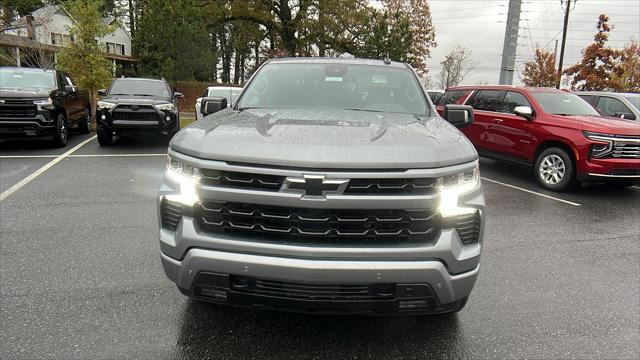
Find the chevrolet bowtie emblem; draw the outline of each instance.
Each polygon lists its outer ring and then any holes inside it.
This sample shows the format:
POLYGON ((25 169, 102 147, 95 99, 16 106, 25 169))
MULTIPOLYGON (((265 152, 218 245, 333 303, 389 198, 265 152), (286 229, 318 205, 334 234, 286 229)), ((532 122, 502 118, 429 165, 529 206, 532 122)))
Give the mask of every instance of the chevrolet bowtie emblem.
POLYGON ((303 198, 314 199, 324 199, 327 194, 342 194, 348 185, 349 179, 328 179, 323 175, 303 175, 303 177, 287 177, 281 189, 282 192, 298 193, 303 195, 303 198))

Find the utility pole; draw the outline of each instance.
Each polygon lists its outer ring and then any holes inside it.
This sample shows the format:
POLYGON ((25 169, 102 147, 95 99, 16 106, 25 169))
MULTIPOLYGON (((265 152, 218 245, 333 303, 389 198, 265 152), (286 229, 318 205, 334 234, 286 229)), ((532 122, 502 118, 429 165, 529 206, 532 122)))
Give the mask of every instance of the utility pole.
POLYGON ((554 66, 557 62, 557 56, 558 42, 558 38, 557 40, 556 38, 555 43, 553 54, 554 60, 554 66))
POLYGON ((567 33, 570 8, 571 4, 571 0, 566 0, 566 6, 564 20, 563 30, 563 34, 561 46, 559 62, 558 67, 557 81, 556 88, 559 89, 560 87, 562 71, 563 63, 567 33))
POLYGON ((499 84, 504 85, 512 85, 515 68, 515 60, 517 48, 518 34, 520 20, 521 4, 521 0, 509 0, 509 7, 506 25, 504 41, 503 47, 501 68, 499 80, 499 84))

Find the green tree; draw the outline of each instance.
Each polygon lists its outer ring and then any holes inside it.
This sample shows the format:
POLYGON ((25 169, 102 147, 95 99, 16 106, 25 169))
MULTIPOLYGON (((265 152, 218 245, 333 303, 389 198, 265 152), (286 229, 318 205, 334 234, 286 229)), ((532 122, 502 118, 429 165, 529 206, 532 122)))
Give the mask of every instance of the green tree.
POLYGON ((145 76, 162 77, 170 81, 199 79, 206 78, 211 71, 210 66, 213 61, 210 47, 211 37, 205 23, 203 13, 198 5, 202 2, 196 0, 146 0, 145 4, 146 8, 144 15, 137 17, 136 34, 134 41, 134 48, 137 56, 140 60, 139 72, 145 76))
POLYGON ((540 48, 536 48, 534 59, 525 63, 525 67, 522 74, 522 81, 526 86, 535 87, 555 87, 557 82, 557 72, 555 68, 555 59, 553 53, 540 48))
POLYGON ((95 103, 97 96, 96 90, 106 86, 112 78, 113 65, 105 56, 104 47, 96 40, 114 31, 108 26, 104 25, 101 19, 101 11, 102 1, 67 0, 65 4, 66 9, 73 20, 73 24, 68 30, 73 40, 67 47, 63 47, 58 55, 58 67, 72 75, 80 87, 89 91, 92 105, 92 117, 95 117, 95 103))

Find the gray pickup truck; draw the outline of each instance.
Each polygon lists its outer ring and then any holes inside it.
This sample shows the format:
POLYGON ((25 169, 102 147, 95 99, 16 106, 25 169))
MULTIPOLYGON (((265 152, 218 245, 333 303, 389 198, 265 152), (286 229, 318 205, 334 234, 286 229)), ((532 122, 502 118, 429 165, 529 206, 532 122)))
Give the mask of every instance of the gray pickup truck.
POLYGON ((204 119, 181 130, 170 142, 166 172, 158 193, 161 260, 166 274, 184 295, 196 300, 239 306, 318 313, 395 314, 426 314, 458 312, 465 306, 478 274, 484 228, 484 200, 475 148, 458 129, 473 122, 473 110, 468 106, 448 105, 443 120, 432 106, 414 71, 407 64, 378 60, 308 58, 272 59, 261 66, 240 94, 233 107, 228 108, 225 98, 203 98, 204 119))

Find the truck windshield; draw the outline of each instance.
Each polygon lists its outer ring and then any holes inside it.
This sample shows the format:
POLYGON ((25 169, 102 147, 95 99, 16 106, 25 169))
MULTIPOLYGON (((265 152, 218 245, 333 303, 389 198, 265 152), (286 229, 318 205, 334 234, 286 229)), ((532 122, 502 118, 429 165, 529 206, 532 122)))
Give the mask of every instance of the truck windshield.
POLYGON ((574 94, 563 92, 552 92, 532 91, 533 96, 546 113, 569 116, 572 115, 601 116, 593 107, 580 97, 574 94))
POLYGON ((640 110, 640 94, 623 94, 625 95, 621 95, 628 100, 636 109, 640 110))
POLYGON ((51 90, 56 88, 55 77, 54 72, 50 71, 1 68, 0 71, 0 88, 7 89, 28 89, 51 90))
POLYGON ((151 80, 129 79, 119 79, 114 81, 109 91, 109 95, 126 95, 147 96, 168 97, 170 96, 169 89, 163 81, 151 80))
POLYGON ((255 108, 304 108, 337 109, 416 114, 417 115, 430 115, 430 110, 417 79, 409 69, 379 65, 371 65, 331 63, 285 64, 266 64, 251 82, 238 103, 238 109, 255 108))

